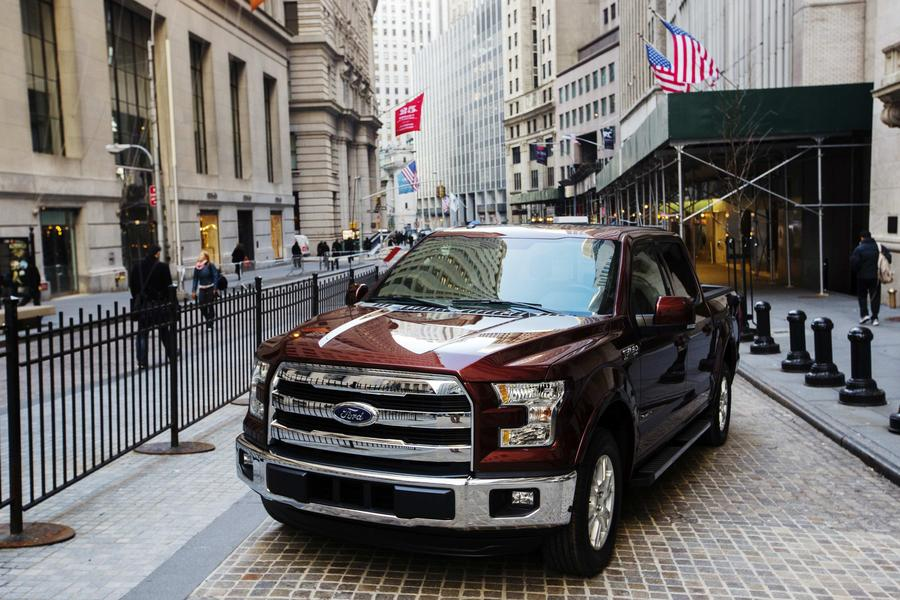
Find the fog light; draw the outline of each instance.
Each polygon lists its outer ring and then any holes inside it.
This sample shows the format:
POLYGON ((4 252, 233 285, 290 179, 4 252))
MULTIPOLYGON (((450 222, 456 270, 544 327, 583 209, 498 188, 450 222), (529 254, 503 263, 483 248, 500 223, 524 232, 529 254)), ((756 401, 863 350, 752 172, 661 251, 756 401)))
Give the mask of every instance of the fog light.
POLYGON ((253 479, 253 459, 249 454, 240 449, 238 458, 239 466, 244 477, 252 481, 253 479))
POLYGON ((511 497, 511 505, 516 506, 530 507, 534 506, 534 491, 525 491, 513 490, 511 497))

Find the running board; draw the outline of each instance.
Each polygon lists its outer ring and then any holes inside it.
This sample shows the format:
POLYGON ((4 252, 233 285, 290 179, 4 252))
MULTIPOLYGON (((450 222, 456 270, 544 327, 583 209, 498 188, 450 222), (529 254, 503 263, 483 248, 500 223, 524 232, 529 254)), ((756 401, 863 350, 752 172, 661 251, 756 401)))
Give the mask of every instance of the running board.
POLYGON ((712 426, 708 420, 702 420, 690 425, 681 432, 647 461, 640 468, 633 476, 630 483, 637 487, 644 487, 652 485, 670 467, 712 426))

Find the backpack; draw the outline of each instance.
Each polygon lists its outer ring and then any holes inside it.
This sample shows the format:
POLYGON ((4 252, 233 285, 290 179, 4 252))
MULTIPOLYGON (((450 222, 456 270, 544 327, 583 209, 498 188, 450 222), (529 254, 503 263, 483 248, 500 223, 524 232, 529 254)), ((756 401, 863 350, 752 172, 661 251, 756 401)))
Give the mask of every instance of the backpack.
POLYGON ((877 264, 878 270, 878 276, 880 283, 885 284, 893 283, 894 279, 894 274, 890 264, 883 252, 883 247, 879 243, 879 251, 877 264))
POLYGON ((215 270, 216 278, 215 282, 215 286, 216 290, 224 292, 228 287, 228 282, 227 278, 223 275, 219 269, 211 265, 215 270))

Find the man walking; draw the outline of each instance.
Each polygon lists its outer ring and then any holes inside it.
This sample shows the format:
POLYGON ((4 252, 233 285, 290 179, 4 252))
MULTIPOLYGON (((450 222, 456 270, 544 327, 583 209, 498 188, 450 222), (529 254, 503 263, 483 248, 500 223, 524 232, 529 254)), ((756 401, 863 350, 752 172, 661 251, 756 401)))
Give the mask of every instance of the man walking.
POLYGON ((241 242, 236 244, 231 256, 231 259, 234 266, 238 281, 242 280, 241 279, 243 264, 247 258, 247 254, 241 242))
POLYGON ((869 231, 862 231, 860 235, 860 242, 851 255, 850 262, 851 271, 856 275, 858 299, 860 312, 860 324, 865 324, 871 320, 873 326, 879 326, 878 316, 881 300, 881 287, 879 263, 879 257, 883 255, 885 260, 890 264, 891 260, 890 252, 886 248, 880 247, 873 239, 869 231), (871 318, 869 314, 868 304, 871 304, 871 318))
POLYGON ((148 368, 149 333, 153 329, 157 329, 159 338, 165 350, 168 359, 172 361, 174 340, 172 328, 169 323, 168 295, 172 280, 169 266, 159 260, 161 249, 157 244, 149 248, 147 256, 132 268, 129 278, 129 286, 132 297, 132 319, 137 321, 139 328, 137 336, 137 359, 139 368, 148 368))

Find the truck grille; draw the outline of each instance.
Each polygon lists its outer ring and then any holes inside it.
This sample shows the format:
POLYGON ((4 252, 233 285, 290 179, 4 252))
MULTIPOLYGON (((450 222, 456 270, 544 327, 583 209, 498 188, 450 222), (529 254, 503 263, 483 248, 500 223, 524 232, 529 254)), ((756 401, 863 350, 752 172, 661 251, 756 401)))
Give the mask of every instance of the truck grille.
POLYGON ((293 453, 307 451, 325 452, 332 460, 344 465, 361 467, 377 464, 396 472, 415 471, 432 463, 456 465, 452 472, 459 475, 469 470, 472 458, 472 404, 459 380, 448 376, 350 368, 324 365, 286 363, 279 366, 272 383, 270 398, 269 440, 276 452, 282 444, 285 451, 293 453), (348 405, 354 415, 362 415, 365 424, 335 415, 348 405))

